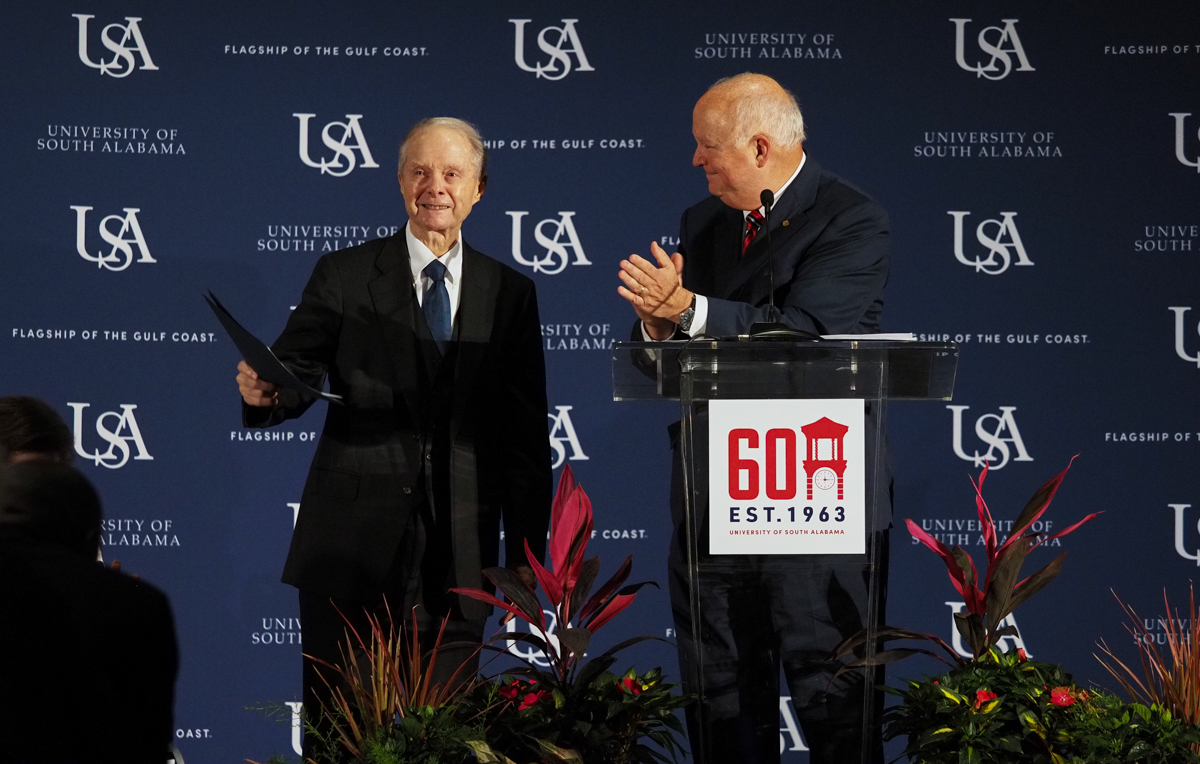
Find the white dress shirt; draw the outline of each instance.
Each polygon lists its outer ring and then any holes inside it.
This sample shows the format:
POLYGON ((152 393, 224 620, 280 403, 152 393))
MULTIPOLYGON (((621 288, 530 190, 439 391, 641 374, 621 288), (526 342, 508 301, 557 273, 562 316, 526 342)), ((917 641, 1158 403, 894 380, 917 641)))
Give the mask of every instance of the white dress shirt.
POLYGON ((423 306, 424 295, 433 283, 423 272, 424 268, 435 260, 439 260, 447 269, 445 282, 449 298, 451 315, 451 327, 456 316, 459 303, 462 269, 462 240, 461 231, 458 239, 448 252, 439 258, 423 243, 415 237, 411 231, 410 225, 406 224, 405 231, 411 271, 418 304, 423 306))
MULTIPOLYGON (((696 294, 695 303, 695 313, 690 328, 685 334, 690 337, 696 337, 704 334, 707 327, 708 301, 705 296, 696 294)), ((807 153, 802 155, 801 161, 791 176, 774 194, 774 200, 772 204, 772 210, 786 190, 799 174, 807 159, 807 153)), ((646 341, 653 341, 643 323, 642 332, 646 341)), ((747 219, 751 211, 743 211, 743 220, 747 219)), ((762 214, 766 213, 765 207, 761 207, 757 209, 762 214)))

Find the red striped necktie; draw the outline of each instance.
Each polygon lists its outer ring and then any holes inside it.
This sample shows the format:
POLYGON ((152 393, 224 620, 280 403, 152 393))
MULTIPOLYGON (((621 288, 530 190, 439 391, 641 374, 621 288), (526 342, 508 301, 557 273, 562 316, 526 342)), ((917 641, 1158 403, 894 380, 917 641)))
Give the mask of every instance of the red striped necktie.
POLYGON ((747 249, 756 236, 764 221, 764 216, 757 210, 751 210, 745 219, 746 227, 743 238, 742 255, 744 255, 747 249))

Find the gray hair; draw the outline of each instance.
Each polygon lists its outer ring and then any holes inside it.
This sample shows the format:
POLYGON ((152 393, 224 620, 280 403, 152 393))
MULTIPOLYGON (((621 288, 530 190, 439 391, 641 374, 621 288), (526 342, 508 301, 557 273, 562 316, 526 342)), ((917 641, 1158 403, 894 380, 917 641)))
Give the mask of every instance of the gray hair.
POLYGON ((763 75, 748 72, 734 76, 720 79, 709 88, 709 93, 717 89, 733 91, 733 121, 732 138, 737 145, 744 145, 756 134, 762 134, 784 147, 793 147, 803 143, 806 138, 803 118, 795 96, 789 91, 780 86, 781 97, 763 92, 761 86, 763 80, 773 81, 763 75))
POLYGON ((458 130, 471 144, 480 180, 486 176, 487 154, 481 135, 475 126, 461 119, 449 117, 434 117, 419 121, 407 133, 401 143, 399 148, 398 171, 402 172, 409 143, 419 133, 428 128, 443 126, 458 130))

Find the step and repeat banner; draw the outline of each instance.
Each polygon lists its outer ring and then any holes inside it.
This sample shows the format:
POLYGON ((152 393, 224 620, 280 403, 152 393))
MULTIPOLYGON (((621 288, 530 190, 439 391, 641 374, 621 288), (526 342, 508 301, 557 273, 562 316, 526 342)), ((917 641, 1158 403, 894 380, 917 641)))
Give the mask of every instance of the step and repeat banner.
MULTIPOLYGON (((1162 589, 1180 601, 1200 561, 1200 11, 1182 4, 988 2, 684 4, 459 3, 450 8, 408 3, 83 1, 26 3, 6 9, 0 212, 6 243, 0 287, 0 394, 33 394, 50 402, 74 429, 78 463, 105 497, 104 554, 170 594, 181 644, 175 740, 189 764, 293 754, 291 718, 274 721, 254 706, 298 707, 302 643, 295 590, 278 582, 326 403, 271 431, 243 431, 234 376, 238 356, 201 298, 210 288, 248 328, 270 341, 279 333, 321 254, 396 232, 406 222, 395 174, 398 141, 417 119, 448 114, 476 123, 490 147, 490 184, 463 231, 472 246, 532 277, 538 286, 551 404, 547 427, 556 469, 569 463, 596 506, 594 549, 608 571, 632 553, 635 577, 665 582, 670 454, 665 426, 679 417, 676 403, 611 401, 610 343, 628 337, 633 315, 617 292, 618 261, 657 242, 673 252, 681 212, 707 195, 702 171, 692 167, 691 106, 716 78, 746 71, 768 73, 796 94, 807 120, 809 154, 877 199, 892 216, 892 264, 883 328, 962 345, 954 401, 893 404, 888 415, 897 471, 895 510, 945 542, 983 553, 969 477, 990 463, 986 497, 1007 526, 1039 485, 1080 455, 1039 530, 1055 531, 1095 510, 1106 514, 1031 562, 1070 548, 1062 577, 1017 613, 1005 647, 1064 664, 1081 682, 1106 680, 1091 654, 1099 637, 1133 655, 1112 591, 1135 607, 1153 638, 1163 635, 1162 589)), ((953 638, 952 613, 962 609, 938 559, 894 529, 888 622, 953 638)), ((640 633, 673 638, 666 591, 649 590, 600 636, 605 644, 640 633)), ((672 647, 657 642, 628 650, 624 663, 679 674, 672 647)), ((784 688, 779 719, 785 762, 808 761, 784 688)), ((894 676, 935 669, 913 661, 894 676)))

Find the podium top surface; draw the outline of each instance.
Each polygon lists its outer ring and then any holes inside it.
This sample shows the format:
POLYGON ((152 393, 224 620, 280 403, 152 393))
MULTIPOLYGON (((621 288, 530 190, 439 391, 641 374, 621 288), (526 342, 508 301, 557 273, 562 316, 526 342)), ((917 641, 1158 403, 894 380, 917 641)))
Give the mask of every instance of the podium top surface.
POLYGON ((959 349, 957 343, 868 340, 810 341, 705 340, 652 342, 615 342, 612 348, 614 400, 680 399, 703 400, 718 398, 845 398, 939 400, 952 400, 959 349))

